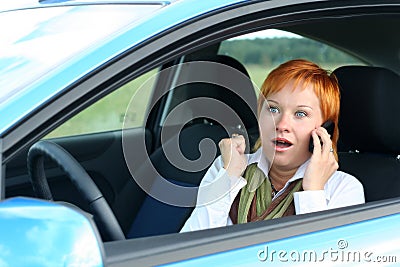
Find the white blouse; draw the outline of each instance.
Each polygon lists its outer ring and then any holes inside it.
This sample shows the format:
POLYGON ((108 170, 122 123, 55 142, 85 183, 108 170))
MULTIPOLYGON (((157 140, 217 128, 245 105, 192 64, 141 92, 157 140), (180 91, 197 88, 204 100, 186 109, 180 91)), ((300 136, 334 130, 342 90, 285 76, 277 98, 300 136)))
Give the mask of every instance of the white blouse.
MULTIPOLYGON (((247 183, 243 177, 235 177, 229 176, 223 167, 223 162, 220 155, 208 170, 200 184, 195 208, 181 230, 183 232, 199 230, 231 225, 232 223, 229 214, 232 204, 238 193, 247 183)), ((365 203, 363 185, 353 176, 337 170, 329 179, 325 185, 324 190, 294 192, 294 201, 296 214, 302 214, 365 203)), ((254 154, 247 155, 248 159, 248 164, 257 163, 257 165, 264 173, 268 174, 269 168, 269 164, 260 147, 254 154)), ((295 174, 275 196, 276 198, 288 187, 289 183, 303 177, 310 160, 308 160, 300 166, 295 174)))

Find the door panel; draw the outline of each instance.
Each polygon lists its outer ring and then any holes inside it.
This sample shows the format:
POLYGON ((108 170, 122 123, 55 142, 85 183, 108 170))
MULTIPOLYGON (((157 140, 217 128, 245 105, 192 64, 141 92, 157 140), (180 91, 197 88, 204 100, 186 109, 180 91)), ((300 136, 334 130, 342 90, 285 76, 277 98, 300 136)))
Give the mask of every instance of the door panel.
POLYGON ((118 242, 105 243, 108 266, 155 266, 172 263, 170 266, 257 266, 274 264, 277 266, 298 264, 304 266, 317 262, 323 265, 349 263, 362 265, 368 262, 379 262, 385 255, 387 259, 400 261, 400 254, 397 245, 400 241, 396 226, 400 223, 400 199, 391 200, 320 212, 293 216, 270 220, 192 232, 118 242))

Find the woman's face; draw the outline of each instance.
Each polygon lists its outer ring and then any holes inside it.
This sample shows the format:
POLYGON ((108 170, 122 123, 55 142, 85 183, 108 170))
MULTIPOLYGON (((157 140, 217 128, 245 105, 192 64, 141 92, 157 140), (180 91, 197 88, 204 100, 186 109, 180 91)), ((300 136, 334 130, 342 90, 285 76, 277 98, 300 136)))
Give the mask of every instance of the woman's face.
POLYGON ((318 127, 323 123, 319 100, 314 91, 311 84, 302 90, 300 83, 293 91, 293 83, 289 82, 282 90, 267 97, 259 116, 259 125, 263 150, 268 159, 272 164, 273 167, 277 167, 283 170, 290 170, 297 168, 307 160, 311 155, 308 148, 312 130, 318 127))

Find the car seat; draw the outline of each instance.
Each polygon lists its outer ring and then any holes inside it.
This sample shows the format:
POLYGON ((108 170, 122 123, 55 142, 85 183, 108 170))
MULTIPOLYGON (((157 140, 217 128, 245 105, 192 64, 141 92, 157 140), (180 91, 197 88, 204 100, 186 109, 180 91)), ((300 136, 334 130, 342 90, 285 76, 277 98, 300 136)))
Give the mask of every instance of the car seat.
MULTIPOLYGON (((247 147, 252 147, 258 137, 258 124, 256 116, 257 100, 256 94, 248 73, 243 65, 234 58, 223 55, 218 55, 211 57, 196 59, 196 61, 214 62, 220 64, 188 66, 188 70, 183 70, 182 73, 187 73, 192 81, 211 80, 221 78, 229 83, 224 85, 217 82, 198 82, 188 83, 175 88, 174 94, 179 97, 179 101, 172 100, 175 106, 191 99, 208 98, 224 104, 233 110, 238 116, 242 129, 237 128, 239 120, 232 120, 225 117, 223 123, 210 117, 201 117, 212 109, 210 100, 204 104, 190 105, 190 111, 185 112, 193 117, 181 130, 178 135, 163 143, 162 147, 155 150, 149 157, 149 165, 142 167, 138 172, 138 177, 146 177, 146 183, 152 183, 143 202, 129 229, 125 229, 130 218, 125 217, 122 227, 127 231, 127 238, 133 238, 179 232, 185 221, 189 216, 195 204, 197 193, 197 187, 208 168, 219 154, 218 143, 221 139, 230 136, 233 132, 244 131, 247 141, 247 147), (165 151, 176 151, 178 147, 184 158, 194 161, 200 157, 202 153, 199 148, 204 140, 212 141, 215 152, 205 166, 203 161, 201 168, 182 168, 172 163, 165 151), (164 180, 180 186, 192 187, 193 191, 187 195, 183 193, 164 192, 161 184, 164 180), (152 197, 156 191, 168 198, 174 198, 172 202, 186 198, 190 204, 185 207, 176 206, 169 203, 169 201, 158 200, 152 197), (221 68, 221 64, 234 68, 234 75, 227 69, 221 68), (149 176, 152 171, 148 167, 150 166, 158 172, 149 176), (244 74, 246 79, 240 78, 237 71, 244 74), (157 175, 163 179, 157 179, 157 175), (202 76, 197 78, 196 74, 202 76)), ((126 203, 125 212, 129 213, 129 204, 130 200, 129 189, 125 189, 125 196, 118 196, 126 203)), ((215 112, 223 113, 218 106, 215 112)), ((127 188, 134 186, 130 184, 127 188)))
POLYGON ((345 66, 337 69, 333 72, 338 78, 341 94, 341 108, 339 122, 339 140, 338 145, 340 170, 350 173, 360 180, 364 187, 366 201, 375 201, 400 196, 400 125, 399 120, 400 76, 390 70, 381 67, 359 66, 345 66))

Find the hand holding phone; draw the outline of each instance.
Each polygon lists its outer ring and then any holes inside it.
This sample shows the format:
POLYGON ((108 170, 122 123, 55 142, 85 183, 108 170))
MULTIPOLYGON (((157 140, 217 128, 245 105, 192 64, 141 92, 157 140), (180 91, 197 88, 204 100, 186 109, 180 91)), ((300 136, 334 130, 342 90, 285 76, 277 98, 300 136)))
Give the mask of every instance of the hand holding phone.
MULTIPOLYGON (((303 191, 312 190, 324 190, 327 181, 338 168, 339 166, 334 155, 332 148, 332 144, 328 138, 327 138, 325 133, 322 133, 321 129, 317 129, 316 131, 313 131, 310 141, 309 149, 313 154, 314 146, 311 145, 319 138, 321 143, 321 151, 317 151, 311 156, 310 161, 306 169, 303 179, 303 191)), ((325 128, 328 134, 332 137, 334 133, 335 125, 332 121, 326 121, 321 127, 325 128)))
MULTIPOLYGON (((334 131, 335 125, 333 121, 327 121, 320 126, 326 129, 328 133, 331 137, 332 138, 334 131)), ((314 149, 313 139, 311 135, 309 145, 309 150, 312 154, 314 149)), ((321 147, 323 143, 322 142, 320 137, 321 147)))

